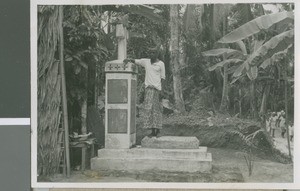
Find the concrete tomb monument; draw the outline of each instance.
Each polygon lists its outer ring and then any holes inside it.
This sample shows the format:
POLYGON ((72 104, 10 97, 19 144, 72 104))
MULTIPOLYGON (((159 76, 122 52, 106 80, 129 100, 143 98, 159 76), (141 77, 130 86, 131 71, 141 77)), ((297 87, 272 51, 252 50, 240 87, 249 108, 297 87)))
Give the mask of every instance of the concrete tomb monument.
POLYGON ((137 70, 136 66, 129 63, 125 67, 123 63, 123 59, 127 58, 126 51, 127 30, 120 23, 117 27, 117 38, 119 39, 118 48, 118 60, 110 61, 105 64, 106 80, 105 119, 105 148, 98 150, 98 156, 91 159, 91 170, 118 170, 131 172, 138 171, 142 171, 155 170, 171 172, 210 172, 212 168, 212 156, 207 151, 207 147, 199 147, 199 140, 195 137, 187 137, 163 136, 158 138, 154 137, 152 138, 146 137, 141 141, 141 146, 133 147, 136 143, 136 81, 137 70))

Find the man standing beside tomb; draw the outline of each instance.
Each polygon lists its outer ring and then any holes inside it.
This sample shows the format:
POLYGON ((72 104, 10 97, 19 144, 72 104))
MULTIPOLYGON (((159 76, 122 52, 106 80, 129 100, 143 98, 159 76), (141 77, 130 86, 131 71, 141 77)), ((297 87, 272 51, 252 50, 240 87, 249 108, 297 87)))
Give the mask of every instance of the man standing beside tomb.
POLYGON ((160 97, 160 93, 162 89, 162 81, 165 80, 165 66, 163 62, 159 59, 159 55, 160 51, 158 47, 151 51, 150 49, 149 58, 139 59, 124 59, 124 63, 125 65, 129 62, 139 65, 145 68, 145 115, 144 128, 151 129, 151 133, 147 136, 151 137, 156 136, 157 138, 159 133, 162 128, 162 108, 159 97, 160 97))

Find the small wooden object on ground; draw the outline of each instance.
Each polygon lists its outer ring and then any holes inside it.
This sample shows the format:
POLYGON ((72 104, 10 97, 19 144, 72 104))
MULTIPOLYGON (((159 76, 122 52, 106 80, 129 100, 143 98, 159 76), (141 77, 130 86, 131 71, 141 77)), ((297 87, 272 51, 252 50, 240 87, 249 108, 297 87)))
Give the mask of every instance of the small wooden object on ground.
POLYGON ((89 147, 91 150, 91 156, 89 157, 93 158, 95 155, 94 151, 94 147, 96 140, 95 138, 89 138, 85 140, 75 140, 70 142, 70 147, 73 148, 81 148, 82 157, 81 160, 81 170, 85 170, 86 158, 86 152, 89 147))

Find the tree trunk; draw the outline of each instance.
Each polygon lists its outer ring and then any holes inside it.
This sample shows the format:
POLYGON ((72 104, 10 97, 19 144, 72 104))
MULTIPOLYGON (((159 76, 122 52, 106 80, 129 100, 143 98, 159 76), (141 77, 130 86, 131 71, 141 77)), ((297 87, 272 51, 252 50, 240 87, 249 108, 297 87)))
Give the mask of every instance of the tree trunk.
POLYGON ((59 32, 62 25, 58 21, 62 19, 60 11, 58 6, 50 11, 46 9, 42 11, 38 18, 38 35, 38 68, 42 69, 38 71, 38 98, 37 107, 38 111, 37 142, 37 172, 40 177, 54 174, 58 172, 61 154, 61 143, 63 139, 63 135, 60 129, 62 118, 61 106, 62 102, 62 87, 60 69, 60 64, 59 60, 62 56, 58 57, 59 53, 58 51, 59 45, 59 39, 60 37, 59 32), (57 22, 50 22, 55 21, 57 22))
POLYGON ((241 118, 242 116, 242 102, 243 98, 242 95, 242 91, 243 90, 239 89, 239 114, 241 118))
POLYGON ((87 105, 88 107, 94 105, 95 105, 96 101, 96 92, 97 88, 96 77, 96 63, 94 62, 93 62, 89 63, 89 64, 87 72, 88 71, 87 77, 88 75, 87 84, 88 89, 87 92, 87 105))
POLYGON ((255 80, 251 80, 250 83, 250 100, 251 114, 253 118, 258 118, 258 113, 256 103, 256 93, 255 84, 255 80))
POLYGON ((286 112, 285 121, 285 127, 287 131, 287 140, 288 146, 289 156, 292 160, 291 149, 290 142, 290 138, 288 124, 289 115, 288 110, 288 89, 287 72, 287 63, 288 62, 284 63, 284 80, 285 102, 285 114, 286 112))
MULTIPOLYGON (((85 73, 84 78, 85 76, 84 82, 83 89, 85 93, 83 95, 80 101, 80 105, 81 123, 81 134, 86 134, 88 130, 87 129, 87 112, 89 96, 89 91, 90 91, 88 83, 90 82, 89 77, 89 73, 90 67, 89 65, 87 71, 85 71, 85 73)), ((93 87, 94 89, 94 84, 93 87)))
POLYGON ((261 103, 260 112, 260 114, 265 114, 267 109, 267 100, 269 96, 270 89, 270 85, 271 84, 267 83, 264 89, 263 95, 261 103))
MULTIPOLYGON (((187 31, 183 29, 183 24, 182 25, 182 27, 180 27, 179 34, 180 37, 182 37, 178 39, 179 43, 179 60, 180 68, 181 68, 185 67, 186 63, 186 55, 187 57, 186 50, 184 44, 185 40, 184 37, 181 36, 184 35, 185 32, 187 35, 187 31)), ((189 10, 186 7, 185 9, 181 8, 181 12, 185 11, 185 12, 189 10)), ((184 21, 183 22, 183 17, 180 22, 179 19, 179 15, 178 18, 178 22, 183 23, 184 21)))
POLYGON ((215 27, 214 19, 214 15, 215 17, 214 12, 214 6, 216 5, 212 4, 210 6, 210 16, 211 14, 210 19, 211 19, 210 21, 211 25, 211 29, 210 34, 211 35, 210 38, 211 38, 210 49, 213 49, 213 46, 215 42, 216 37, 215 36, 215 29, 214 25, 215 27))
POLYGON ((81 104, 81 134, 86 134, 87 132, 87 98, 85 97, 81 104))
POLYGON ((60 41, 59 39, 60 45, 60 49, 59 53, 60 61, 60 70, 62 86, 62 97, 63 119, 65 146, 64 150, 65 149, 67 176, 68 178, 70 175, 70 164, 69 145, 69 130, 68 119, 67 100, 66 84, 65 75, 64 56, 64 47, 63 28, 63 7, 61 4, 59 7, 59 31, 60 41))
MULTIPOLYGON (((277 70, 277 75, 276 86, 274 90, 280 90, 281 88, 281 70, 279 66, 280 65, 275 65, 275 66, 277 70)), ((275 99, 274 99, 275 101, 273 102, 274 106, 274 111, 280 110, 280 107, 278 103, 280 102, 280 93, 281 95, 280 91, 274 91, 275 99)))
POLYGON ((268 97, 269 95, 270 89, 270 85, 267 81, 267 83, 264 88, 261 104, 260 110, 259 114, 260 114, 261 123, 261 127, 266 128, 266 122, 265 124, 266 118, 267 102, 268 97))
POLYGON ((170 5, 170 25, 171 37, 170 48, 171 58, 173 77, 173 83, 174 91, 175 105, 178 112, 183 113, 185 112, 185 108, 182 91, 181 78, 180 73, 179 52, 179 14, 178 5, 174 4, 175 5, 170 5))
MULTIPOLYGON (((223 68, 224 72, 223 73, 223 84, 222 97, 219 111, 225 113, 228 111, 228 105, 229 99, 228 95, 229 91, 228 76, 228 64, 225 64, 223 68)), ((226 24, 227 20, 225 16, 223 19, 223 36, 225 36, 226 32, 226 24)), ((227 55, 223 55, 223 60, 225 61, 227 59, 227 55)))
POLYGON ((226 64, 224 65, 223 80, 223 86, 222 97, 220 107, 220 112, 227 112, 228 106, 228 94, 229 90, 228 79, 228 65, 226 64))

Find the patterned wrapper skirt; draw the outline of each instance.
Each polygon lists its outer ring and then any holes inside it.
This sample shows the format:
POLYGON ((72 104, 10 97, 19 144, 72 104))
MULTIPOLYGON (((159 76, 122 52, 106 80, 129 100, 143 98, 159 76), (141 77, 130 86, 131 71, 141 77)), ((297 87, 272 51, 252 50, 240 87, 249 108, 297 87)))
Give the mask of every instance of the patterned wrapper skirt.
POLYGON ((159 100, 160 92, 160 91, 153 87, 147 87, 145 91, 145 114, 144 112, 145 119, 144 124, 144 128, 148 129, 151 128, 162 129, 162 106, 159 100))

